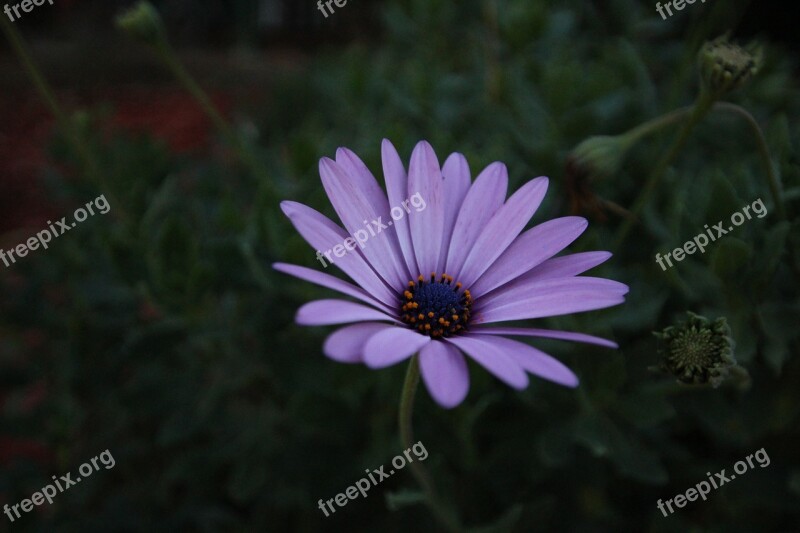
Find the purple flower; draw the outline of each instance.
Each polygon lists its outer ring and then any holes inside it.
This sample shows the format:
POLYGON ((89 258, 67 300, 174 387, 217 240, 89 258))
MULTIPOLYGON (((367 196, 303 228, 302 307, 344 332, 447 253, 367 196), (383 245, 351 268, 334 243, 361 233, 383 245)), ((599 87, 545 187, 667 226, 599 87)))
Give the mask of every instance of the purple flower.
POLYGON ((539 318, 604 308, 622 303, 629 287, 616 281, 579 275, 609 259, 610 252, 596 251, 553 257, 576 239, 588 226, 585 218, 570 216, 547 221, 521 233, 545 196, 549 180, 543 176, 528 182, 506 200, 508 180, 506 166, 498 162, 488 165, 472 183, 466 157, 457 153, 450 155, 441 168, 431 145, 421 140, 413 150, 408 174, 390 141, 382 141, 383 168, 388 198, 364 163, 351 151, 340 147, 334 160, 322 158, 319 166, 323 186, 345 229, 304 204, 286 201, 280 205, 297 230, 316 251, 329 251, 346 241, 348 252, 328 256, 355 284, 309 268, 281 263, 273 265, 277 270, 345 294, 363 303, 334 299, 316 300, 300 307, 295 320, 302 325, 352 324, 333 332, 324 342, 324 354, 340 363, 364 363, 372 369, 393 365, 418 353, 422 377, 432 397, 443 407, 452 408, 464 400, 470 384, 465 354, 509 386, 522 390, 528 385, 527 372, 563 385, 577 387, 578 377, 560 361, 529 345, 503 336, 526 336, 569 340, 616 348, 614 342, 581 333, 494 325, 502 322, 539 318), (347 238, 370 227, 374 233, 360 248, 347 238), (418 194, 424 201, 424 209, 408 209, 407 199, 418 194), (405 205, 403 216, 394 208, 405 205))

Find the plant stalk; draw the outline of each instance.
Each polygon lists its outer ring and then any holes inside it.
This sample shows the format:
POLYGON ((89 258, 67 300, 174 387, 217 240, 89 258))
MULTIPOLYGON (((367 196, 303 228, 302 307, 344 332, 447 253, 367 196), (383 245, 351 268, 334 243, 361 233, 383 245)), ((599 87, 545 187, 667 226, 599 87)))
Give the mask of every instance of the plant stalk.
POLYGON ((688 118, 679 131, 670 147, 658 162, 630 211, 632 215, 625 220, 619 230, 613 248, 618 249, 624 241, 650 197, 660 182, 669 165, 675 158, 687 142, 690 134, 694 128, 709 111, 713 103, 712 98, 705 93, 701 93, 692 109, 688 118))
POLYGON ((228 144, 235 150, 240 159, 256 177, 262 180, 268 180, 268 173, 266 168, 263 164, 254 154, 241 137, 222 116, 216 108, 208 95, 185 68, 170 45, 165 38, 161 38, 153 45, 158 56, 175 76, 179 82, 190 94, 209 118, 228 144))
MULTIPOLYGON (((399 427, 403 448, 408 449, 413 445, 413 435, 412 422, 414 399, 420 376, 419 363, 419 355, 415 354, 410 361, 403 386, 399 409, 399 427)), ((409 462, 414 477, 422 488, 426 498, 426 503, 436 518, 447 531, 454 532, 460 532, 461 528, 456 517, 445 508, 436 494, 434 482, 429 472, 420 461, 409 462)))

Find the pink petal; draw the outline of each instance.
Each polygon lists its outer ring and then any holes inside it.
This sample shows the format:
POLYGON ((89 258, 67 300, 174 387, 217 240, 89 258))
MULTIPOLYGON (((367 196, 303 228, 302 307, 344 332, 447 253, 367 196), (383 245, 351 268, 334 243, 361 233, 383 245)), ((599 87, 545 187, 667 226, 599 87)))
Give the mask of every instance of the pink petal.
MULTIPOLYGON (((395 148, 388 140, 384 139, 382 143, 382 159, 385 183, 387 188, 389 204, 392 209, 399 207, 403 210, 404 215, 397 220, 393 220, 395 230, 403 257, 409 273, 414 274, 418 269, 409 226, 408 217, 402 204, 403 200, 408 200, 408 181, 406 172, 402 162, 395 148)), ((416 277, 412 275, 412 279, 416 277)))
POLYGON ((491 336, 470 336, 447 337, 445 341, 453 344, 503 382, 518 390, 524 389, 528 384, 528 378, 525 372, 516 360, 504 352, 491 336))
POLYGON ((476 298, 522 275, 562 250, 576 239, 588 227, 588 222, 583 217, 564 217, 547 221, 532 228, 515 239, 503 253, 480 278, 476 283, 470 286, 471 294, 476 298))
POLYGON ((381 368, 390 366, 408 358, 430 342, 431 338, 404 327, 394 327, 375 334, 367 341, 364 351, 364 362, 371 368, 381 368))
POLYGON ((496 162, 491 164, 480 173, 465 196, 461 209, 457 217, 448 251, 445 272, 454 277, 457 282, 463 265, 476 240, 488 221, 503 204, 507 190, 508 180, 506 167, 502 163, 496 162))
POLYGON ((454 346, 441 341, 432 341, 420 350, 420 367, 423 380, 430 394, 439 405, 446 408, 452 408, 460 404, 466 396, 469 389, 469 375, 466 362, 462 354, 454 346))
POLYGON ((323 351, 327 357, 342 363, 358 363, 363 362, 363 356, 365 345, 368 339, 378 332, 388 328, 395 327, 388 324, 376 323, 358 323, 341 328, 336 331, 327 337, 323 345, 323 351))
POLYGON ((445 192, 445 213, 441 252, 436 272, 445 272, 446 259, 453 232, 458 215, 471 184, 471 175, 466 158, 461 153, 453 153, 448 157, 443 166, 442 170, 445 192))
POLYGON ((393 288, 401 288, 409 278, 394 232, 388 232, 389 213, 388 202, 381 193, 380 201, 372 194, 368 192, 372 186, 379 187, 370 174, 368 178, 359 173, 355 176, 348 173, 339 164, 328 158, 321 158, 319 168, 322 183, 333 206, 348 232, 363 243, 360 250, 377 272, 393 288), (373 219, 387 226, 387 232, 380 231, 372 224, 373 219), (373 205, 372 201, 379 201, 379 205, 373 205))
POLYGON ((608 279, 585 277, 573 277, 543 280, 516 291, 498 291, 481 300, 472 324, 487 323, 545 317, 605 308, 622 303, 629 288, 623 284, 608 279))
MULTIPOLYGON (((347 235, 344 230, 320 213, 309 207, 296 202, 285 201, 280 204, 281 208, 304 239, 315 249, 324 251, 329 250, 335 245, 343 242, 347 235)), ((342 258, 334 258, 334 264, 369 293, 391 307, 395 307, 398 301, 396 292, 388 287, 359 252, 354 250, 347 253, 342 258)))
POLYGON ((611 348, 618 348, 617 343, 609 340, 581 333, 564 331, 530 328, 502 327, 471 328, 471 333, 477 334, 494 335, 527 336, 534 337, 555 339, 594 344, 611 348))
POLYGON ((545 195, 548 185, 548 179, 544 177, 539 177, 527 183, 509 198, 507 202, 494 214, 480 234, 470 252, 457 279, 463 283, 465 287, 470 287, 492 264, 508 247, 523 229, 540 205, 545 195))
POLYGON ((525 370, 540 377, 559 384, 575 388, 580 382, 575 374, 561 362, 549 355, 533 347, 523 343, 501 337, 492 336, 491 341, 506 354, 513 359, 525 370))
POLYGON ((408 197, 419 194, 426 203, 426 207, 420 211, 412 211, 409 215, 409 222, 419 273, 427 276, 432 272, 436 271, 439 261, 444 223, 444 198, 443 181, 438 161, 430 144, 425 141, 420 141, 413 150, 410 163, 408 179, 408 197))
POLYGON ((278 271, 342 293, 356 298, 364 302, 377 307, 388 313, 393 313, 394 309, 375 298, 359 287, 328 274, 297 265, 282 263, 275 263, 271 266, 278 271))
POLYGON ((303 325, 315 326, 379 320, 388 320, 393 322, 400 323, 397 319, 376 309, 352 302, 343 300, 327 299, 313 301, 305 304, 298 309, 295 320, 298 324, 303 325))

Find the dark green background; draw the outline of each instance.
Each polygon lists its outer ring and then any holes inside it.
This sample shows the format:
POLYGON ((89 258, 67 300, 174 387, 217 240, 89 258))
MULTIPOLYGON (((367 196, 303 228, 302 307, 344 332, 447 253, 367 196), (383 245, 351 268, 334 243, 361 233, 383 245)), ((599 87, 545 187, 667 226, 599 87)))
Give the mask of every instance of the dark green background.
MULTIPOLYGON (((300 328, 291 321, 301 303, 333 293, 272 272, 274 260, 318 267, 313 254, 277 208, 282 199, 296 200, 333 215, 317 176, 317 160, 343 145, 355 150, 380 177, 380 139, 391 138, 406 161, 418 139, 430 140, 442 161, 452 150, 466 154, 474 174, 495 159, 508 164, 512 190, 539 174, 551 177, 550 190, 533 223, 569 214, 563 167, 569 150, 589 135, 618 133, 692 101, 698 88, 694 57, 701 43, 728 30, 759 36, 765 48, 764 68, 750 85, 729 97, 751 111, 763 126, 784 185, 792 224, 778 221, 750 131, 736 118, 714 113, 701 123, 666 175, 637 230, 619 251, 611 248, 619 217, 592 221, 572 251, 612 249, 615 257, 592 273, 630 284, 628 302, 613 309, 534 322, 538 326, 576 330, 616 339, 619 351, 556 341, 533 342, 569 365, 583 380, 575 391, 534 379, 529 389, 515 393, 472 364, 470 394, 454 411, 442 410, 420 389, 414 431, 430 454, 426 463, 466 524, 508 531, 797 531, 800 516, 798 282, 788 267, 787 240, 800 236, 800 176, 796 56, 776 23, 790 14, 721 0, 693 4, 664 22, 649 1, 567 2, 405 0, 372 4, 351 0, 328 21, 288 22, 282 30, 255 27, 250 3, 197 5, 179 20, 179 3, 161 5, 180 51, 238 49, 225 58, 274 59, 257 84, 245 75, 226 86, 223 72, 199 76, 210 90, 244 85, 259 98, 231 106, 228 113, 267 170, 254 175, 217 138, 210 149, 177 153, 155 136, 111 133, 99 126, 111 110, 101 97, 91 99, 74 123, 89 137, 108 189, 89 183, 62 133, 49 135, 46 160, 36 172, 58 219, 104 192, 113 205, 109 216, 93 218, 0 275, 0 501, 15 503, 104 450, 112 452, 117 466, 100 472, 13 524, 0 520, 11 531, 437 531, 429 512, 413 500, 417 488, 407 468, 326 519, 316 501, 331 498, 402 451, 395 418, 405 366, 378 371, 331 362, 320 351, 329 328, 300 328), (655 331, 670 325, 688 311, 729 319, 739 361, 753 376, 751 390, 686 388, 646 369, 657 363, 655 331), (761 197, 770 210, 664 274, 653 259, 761 197), (655 501, 672 497, 763 447, 772 461, 664 519, 655 501)), ((175 86, 147 49, 114 32, 111 9, 77 7, 16 24, 34 44, 52 37, 107 55, 118 46, 122 57, 110 75, 119 84, 175 86)), ((635 146, 618 174, 591 184, 598 195, 629 208, 675 131, 670 129, 635 146)), ((102 74, 56 68, 52 58, 43 67, 58 89, 102 84, 102 74)), ((44 227, 44 217, 1 239, 6 249, 44 227)), ((33 92, 5 44, 2 53, 18 89, 33 92)))

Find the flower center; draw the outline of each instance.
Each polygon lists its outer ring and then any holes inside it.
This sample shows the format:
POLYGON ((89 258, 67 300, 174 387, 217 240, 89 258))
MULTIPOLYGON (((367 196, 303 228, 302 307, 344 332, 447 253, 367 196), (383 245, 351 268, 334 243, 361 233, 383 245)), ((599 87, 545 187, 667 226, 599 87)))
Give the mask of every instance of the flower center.
POLYGON ((427 280, 421 275, 417 278, 417 282, 409 281, 407 290, 403 291, 402 300, 401 320, 421 333, 426 334, 433 338, 450 336, 464 330, 469 322, 472 300, 469 289, 459 293, 462 285, 460 282, 454 283, 451 276, 443 273, 437 281, 435 273, 431 273, 431 277, 427 280))
POLYGON ((688 331, 679 336, 674 339, 670 348, 671 352, 676 359, 680 361, 683 365, 688 367, 692 366, 701 368, 711 366, 719 359, 713 337, 710 331, 704 330, 698 331, 688 331))

